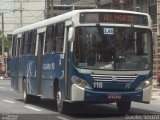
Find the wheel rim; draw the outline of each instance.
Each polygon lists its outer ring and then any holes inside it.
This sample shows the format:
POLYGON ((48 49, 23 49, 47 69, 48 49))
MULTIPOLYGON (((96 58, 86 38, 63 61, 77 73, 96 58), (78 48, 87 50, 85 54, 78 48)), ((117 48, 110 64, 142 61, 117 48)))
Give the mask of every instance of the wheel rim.
POLYGON ((62 104, 61 97, 61 93, 58 89, 57 94, 57 107, 58 111, 61 111, 62 109, 62 104))
POLYGON ((25 101, 26 98, 26 90, 24 88, 23 95, 25 101))

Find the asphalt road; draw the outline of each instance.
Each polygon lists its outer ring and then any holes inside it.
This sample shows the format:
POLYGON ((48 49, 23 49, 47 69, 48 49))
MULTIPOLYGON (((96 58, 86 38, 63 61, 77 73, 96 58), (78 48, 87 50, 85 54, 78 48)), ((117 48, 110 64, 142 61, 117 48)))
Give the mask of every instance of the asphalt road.
POLYGON ((18 93, 12 89, 11 90, 10 84, 10 80, 0 80, 0 120, 87 120, 91 119, 96 120, 115 120, 115 119, 119 120, 130 119, 128 120, 143 119, 160 119, 160 98, 155 96, 154 97, 154 98, 151 102, 151 104, 147 104, 137 103, 133 102, 132 105, 130 112, 126 115, 121 115, 117 110, 115 104, 111 104, 105 105, 107 104, 97 105, 98 104, 90 105, 86 104, 76 105, 72 105, 69 110, 67 114, 60 114, 56 111, 52 100, 46 99, 42 99, 40 103, 39 104, 35 103, 31 104, 25 104, 23 101, 22 94, 18 93))

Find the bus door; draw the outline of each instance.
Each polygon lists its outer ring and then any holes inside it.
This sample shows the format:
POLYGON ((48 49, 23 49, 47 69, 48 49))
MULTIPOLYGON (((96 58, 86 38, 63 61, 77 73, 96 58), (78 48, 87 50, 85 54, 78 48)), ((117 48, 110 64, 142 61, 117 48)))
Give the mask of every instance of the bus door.
POLYGON ((43 48, 44 41, 45 37, 45 31, 44 33, 45 28, 43 29, 41 29, 36 32, 38 32, 37 36, 38 34, 37 41, 37 54, 36 69, 36 95, 41 95, 41 74, 42 62, 43 48))
POLYGON ((19 78, 19 61, 20 47, 21 35, 18 35, 17 40, 17 45, 16 49, 17 47, 16 52, 16 60, 15 65, 16 63, 15 69, 15 73, 16 71, 15 76, 15 86, 16 88, 15 89, 19 91, 20 89, 19 87, 20 85, 19 81, 20 83, 19 78))
POLYGON ((69 34, 69 30, 72 24, 72 21, 70 20, 68 21, 66 21, 65 24, 65 73, 64 71, 65 75, 64 73, 65 77, 64 88, 65 94, 64 92, 65 98, 66 99, 68 99, 69 101, 70 97, 70 91, 71 89, 69 85, 70 75, 70 66, 69 68, 70 64, 71 54, 70 53, 71 43, 68 39, 69 34))

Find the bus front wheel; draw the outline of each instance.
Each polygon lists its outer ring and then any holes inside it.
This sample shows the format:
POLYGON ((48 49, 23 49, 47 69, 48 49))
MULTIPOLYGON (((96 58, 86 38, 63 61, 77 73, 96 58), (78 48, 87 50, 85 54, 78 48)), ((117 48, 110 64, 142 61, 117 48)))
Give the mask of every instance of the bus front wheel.
POLYGON ((131 104, 131 101, 122 101, 124 102, 120 101, 115 102, 117 103, 117 107, 118 111, 124 114, 129 112, 131 104))

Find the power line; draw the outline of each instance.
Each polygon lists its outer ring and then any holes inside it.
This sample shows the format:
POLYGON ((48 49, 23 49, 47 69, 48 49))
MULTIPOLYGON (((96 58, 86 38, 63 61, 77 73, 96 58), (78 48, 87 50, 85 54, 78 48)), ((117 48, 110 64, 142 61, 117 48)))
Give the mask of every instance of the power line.
POLYGON ((33 17, 24 21, 24 22, 29 21, 33 19, 35 20, 33 22, 33 23, 39 21, 39 19, 40 19, 45 16, 44 15, 43 13, 38 14, 40 15, 34 16, 34 18, 33 17))
MULTIPOLYGON (((35 10, 29 9, 31 10, 25 9, 23 10, 26 11, 45 11, 43 10, 35 10)), ((0 9, 0 10, 4 11, 2 10, 7 11, 14 11, 14 8, 13 10, 9 9, 0 9)))
MULTIPOLYGON (((6 15, 4 19, 9 18, 21 18, 19 17, 6 17, 6 15)), ((32 16, 24 16, 23 17, 27 18, 30 17, 34 17, 32 16)))
MULTIPOLYGON (((9 26, 16 26, 16 28, 22 26, 24 25, 24 26, 29 24, 33 24, 35 22, 39 21, 41 18, 41 20, 44 19, 44 15, 45 7, 41 9, 40 6, 38 9, 34 9, 34 7, 30 9, 27 9, 23 8, 22 3, 26 4, 30 3, 29 6, 31 3, 31 6, 33 2, 37 2, 34 4, 40 4, 44 3, 45 5, 45 0, 42 1, 42 0, 37 1, 33 0, 21 1, 23 0, 16 1, 18 0, 11 0, 3 1, 5 0, 0 0, 0 4, 1 4, 0 6, 2 6, 0 9, 3 13, 8 14, 5 17, 7 21, 5 21, 4 25, 6 26, 8 25, 9 26), (27 12, 32 15, 25 16, 27 15, 26 13, 24 17, 23 14, 23 12, 27 12), (16 16, 12 15, 15 13, 12 14, 12 12, 18 12, 21 14, 19 15, 16 13, 16 16), (8 3, 9 6, 9 4, 13 6, 10 10, 10 7, 6 7, 8 3), (19 19, 17 20, 11 20, 12 19, 19 19), (36 13, 37 11, 38 15, 33 13, 36 13), (27 16, 30 19, 26 19, 27 16), (7 18, 10 19, 10 21, 8 20, 7 19, 7 18), (20 6, 19 7, 19 8, 16 7, 20 6), (39 13, 40 11, 40 15, 39 13)), ((5 32, 10 32, 6 30, 5 30, 5 32)), ((12 27, 14 29, 10 31, 13 31, 15 28, 15 27, 14 28, 12 27)), ((0 21, 1 22, 0 24, 2 24, 2 21, 0 21)), ((7 28, 9 27, 7 27, 5 27, 7 28)))
MULTIPOLYGON (((27 3, 30 2, 45 2, 45 0, 43 1, 31 0, 33 1, 29 0, 27 1, 22 1, 22 2, 27 2, 27 3)), ((10 0, 7 1, 1 0, 1 2, 21 2, 20 0, 19 1, 13 0, 12 1, 10 0)), ((59 0, 57 0, 57 1, 58 1, 59 0)))
MULTIPOLYGON (((19 22, 17 23, 12 23, 10 22, 6 23, 6 22, 3 24, 21 24, 19 22)), ((22 23, 25 24, 33 24, 31 23, 22 23)), ((0 22, 1 25, 3 23, 1 22, 0 22)))

